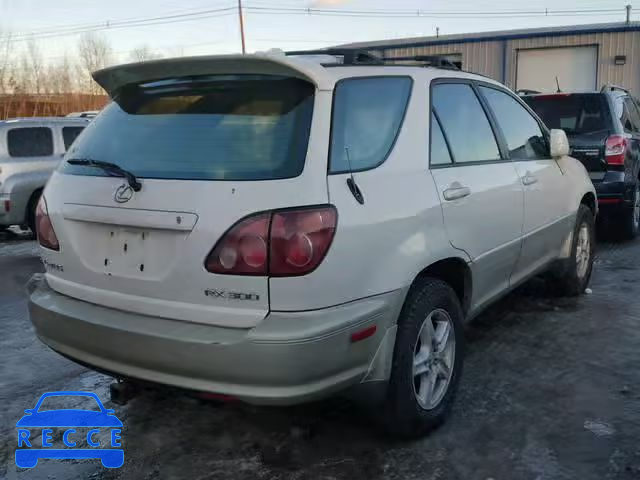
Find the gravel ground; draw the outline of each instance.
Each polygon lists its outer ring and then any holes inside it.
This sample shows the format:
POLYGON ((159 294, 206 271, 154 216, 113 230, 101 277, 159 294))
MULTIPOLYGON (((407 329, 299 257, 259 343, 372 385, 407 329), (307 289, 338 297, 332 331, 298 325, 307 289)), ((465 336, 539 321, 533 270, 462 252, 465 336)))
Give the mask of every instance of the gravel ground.
POLYGON ((25 408, 31 408, 43 392, 58 390, 91 390, 107 401, 110 379, 79 366, 50 351, 35 338, 28 318, 23 285, 33 272, 42 271, 34 242, 21 235, 0 236, 0 478, 13 479, 262 479, 528 479, 640 479, 640 282, 640 242, 601 245, 592 283, 593 293, 576 299, 552 298, 538 278, 511 294, 471 324, 467 330, 468 353, 458 398, 448 423, 427 438, 412 442, 396 442, 378 433, 355 407, 338 400, 294 408, 260 408, 237 404, 214 404, 168 389, 145 392, 123 407, 104 402, 124 423, 125 466, 114 470, 104 469, 98 461, 42 461, 31 470, 16 469, 13 457, 16 446, 16 423, 25 408))

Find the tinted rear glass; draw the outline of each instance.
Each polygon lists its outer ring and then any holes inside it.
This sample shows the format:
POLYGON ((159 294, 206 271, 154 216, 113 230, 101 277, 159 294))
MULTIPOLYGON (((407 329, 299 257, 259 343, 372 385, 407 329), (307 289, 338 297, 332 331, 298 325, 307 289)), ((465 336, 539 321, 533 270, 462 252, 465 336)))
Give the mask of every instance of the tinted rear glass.
POLYGON ((63 138, 64 142, 65 150, 68 150, 69 148, 75 140, 84 129, 84 127, 63 127, 62 130, 63 138))
POLYGON ((342 173, 350 170, 359 171, 375 168, 383 162, 389 153, 401 128, 411 89, 412 82, 409 77, 365 77, 363 78, 352 78, 339 82, 335 89, 332 122, 330 164, 329 173, 342 173))
POLYGON ((563 129, 568 134, 577 134, 588 133, 608 129, 608 118, 605 98, 599 94, 573 94, 571 95, 559 95, 524 97, 525 102, 532 108, 543 121, 549 129, 563 129))
MULTIPOLYGON (((313 106, 314 86, 301 80, 276 76, 256 75, 224 75, 162 81, 128 88, 120 93, 73 144, 66 158, 87 158, 115 163, 143 178, 210 180, 263 180, 295 177, 301 173, 306 155, 313 106)), ((70 165, 63 162, 62 171, 75 174, 92 175, 107 175, 98 169, 70 165)))
POLYGON ((26 128, 15 128, 8 131, 7 136, 7 143, 9 155, 13 157, 25 157, 48 156, 53 155, 53 139, 51 129, 46 127, 28 127, 26 128))

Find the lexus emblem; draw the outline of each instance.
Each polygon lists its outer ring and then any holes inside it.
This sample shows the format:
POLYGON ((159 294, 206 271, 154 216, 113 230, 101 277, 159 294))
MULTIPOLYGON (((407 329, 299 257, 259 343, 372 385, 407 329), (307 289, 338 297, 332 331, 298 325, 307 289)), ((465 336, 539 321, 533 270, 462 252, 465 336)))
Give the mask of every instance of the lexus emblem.
POLYGON ((125 203, 129 201, 133 196, 134 192, 130 185, 125 184, 121 184, 116 190, 114 196, 114 200, 118 203, 125 203))

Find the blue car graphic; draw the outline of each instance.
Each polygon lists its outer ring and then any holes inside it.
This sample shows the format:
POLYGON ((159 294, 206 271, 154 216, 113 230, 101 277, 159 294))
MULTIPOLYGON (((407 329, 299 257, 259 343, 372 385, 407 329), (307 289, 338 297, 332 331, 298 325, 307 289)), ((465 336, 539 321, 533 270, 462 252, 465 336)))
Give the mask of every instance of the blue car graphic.
POLYGON ((51 392, 43 394, 33 409, 27 409, 24 416, 17 422, 18 434, 18 448, 15 452, 16 465, 21 468, 31 468, 35 466, 40 458, 47 459, 100 459, 104 467, 111 468, 120 468, 124 462, 124 452, 120 445, 120 428, 124 425, 114 414, 114 410, 105 408, 97 395, 91 392, 71 391, 63 392, 51 392), (101 411, 81 409, 55 409, 40 412, 39 410, 44 400, 50 397, 93 397, 101 411), (86 436, 88 445, 96 448, 52 448, 50 428, 62 428, 66 429, 63 437, 65 446, 70 447, 76 446, 76 442, 71 442, 70 435, 76 432, 73 427, 91 427, 86 436), (102 446, 94 440, 94 435, 100 432, 100 428, 111 429, 111 448, 97 448, 102 446), (29 427, 47 427, 42 432, 42 448, 32 448, 29 427), (25 446, 29 448, 19 448, 25 446))

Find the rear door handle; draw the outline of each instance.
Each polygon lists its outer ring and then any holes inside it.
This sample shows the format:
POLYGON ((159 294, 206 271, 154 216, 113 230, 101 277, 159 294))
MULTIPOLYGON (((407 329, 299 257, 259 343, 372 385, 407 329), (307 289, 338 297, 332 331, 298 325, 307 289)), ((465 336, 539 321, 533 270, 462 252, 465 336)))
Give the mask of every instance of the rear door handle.
POLYGON ((461 186, 454 186, 443 191, 443 196, 446 201, 450 201, 460 199, 468 196, 472 193, 469 187, 461 186))
POLYGON ((538 179, 534 175, 529 172, 527 172, 524 177, 521 178, 522 182, 523 185, 527 186, 532 185, 538 182, 538 179))

